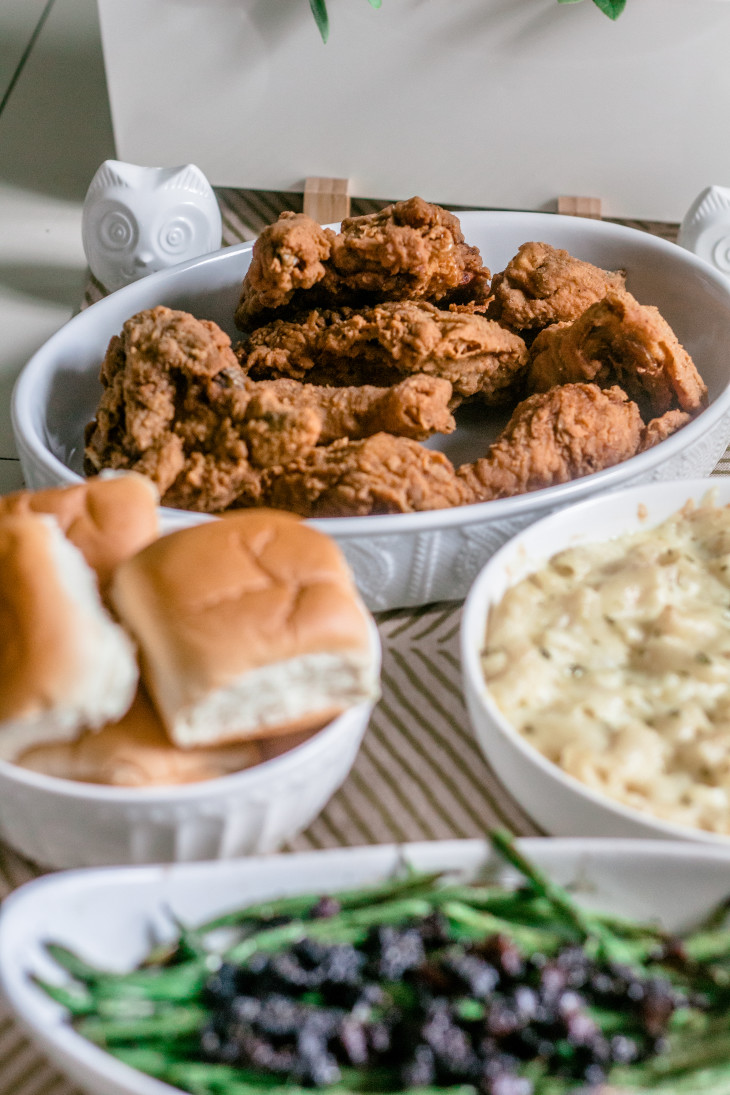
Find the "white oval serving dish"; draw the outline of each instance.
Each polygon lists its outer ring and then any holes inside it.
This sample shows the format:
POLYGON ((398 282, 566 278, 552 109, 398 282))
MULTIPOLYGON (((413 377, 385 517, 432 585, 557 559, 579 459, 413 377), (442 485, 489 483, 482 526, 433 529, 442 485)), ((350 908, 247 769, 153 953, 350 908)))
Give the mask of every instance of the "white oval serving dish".
MULTIPOLYGON (((694 359, 709 388, 710 406, 693 422, 654 448, 617 466, 572 482, 518 497, 440 511, 352 518, 334 518, 313 522, 335 538, 347 556, 369 609, 376 610, 463 597, 486 558, 520 529, 557 508, 601 491, 637 482, 709 474, 730 439, 730 282, 720 272, 683 248, 642 231, 606 222, 547 214, 498 211, 460 213, 465 239, 479 247, 485 262, 493 272, 503 269, 524 241, 542 240, 606 268, 626 270, 628 289, 643 303, 657 305, 694 359)), ((101 390, 97 375, 108 342, 128 317, 145 308, 163 303, 215 321, 236 339, 232 318, 253 245, 249 242, 161 271, 125 287, 73 318, 32 357, 16 382, 12 404, 13 429, 26 483, 34 488, 77 482, 82 474, 84 426, 94 415, 101 390)), ((481 426, 428 442, 459 463, 482 454, 494 435, 481 426)), ((165 532, 206 518, 186 511, 164 508, 160 517, 165 532)))
POLYGON ((558 551, 650 528, 673 515, 689 500, 698 503, 712 490, 719 505, 730 505, 730 477, 640 485, 586 501, 541 520, 516 536, 492 557, 477 577, 465 603, 461 624, 461 657, 464 694, 471 721, 483 753, 508 791, 545 832, 561 836, 624 837, 700 841, 730 850, 730 837, 671 823, 631 808, 589 788, 550 761, 515 730, 494 702, 483 676, 480 657, 490 608, 500 601, 507 589, 535 570, 558 551))
MULTIPOLYGON (((248 903, 299 892, 322 892, 377 883, 401 867, 404 857, 420 870, 462 870, 467 877, 480 873, 494 859, 487 845, 480 840, 347 849, 217 863, 70 872, 29 883, 4 901, 0 917, 0 986, 15 1016, 54 1065, 92 1095, 172 1095, 177 1089, 130 1068, 77 1034, 65 1020, 63 1010, 32 983, 31 974, 59 982, 63 976, 44 951, 45 941, 64 943, 94 964, 120 970, 132 967, 144 957, 154 939, 174 936, 170 913, 190 925, 248 903)), ((635 841, 559 840, 532 839, 520 841, 520 848, 559 883, 570 886, 585 905, 644 920, 659 918, 670 931, 691 927, 726 897, 730 888, 730 851, 690 845, 635 841)))

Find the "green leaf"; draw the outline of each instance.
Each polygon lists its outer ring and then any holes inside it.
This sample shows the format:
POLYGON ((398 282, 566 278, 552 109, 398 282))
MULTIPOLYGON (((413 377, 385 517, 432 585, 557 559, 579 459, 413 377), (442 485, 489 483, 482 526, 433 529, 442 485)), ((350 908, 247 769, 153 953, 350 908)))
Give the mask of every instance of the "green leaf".
POLYGON ((326 43, 329 35, 329 22, 326 4, 326 0, 309 0, 311 10, 320 33, 323 42, 326 43))
MULTIPOLYGON (((593 0, 597 7, 605 14, 615 20, 623 11, 626 5, 626 0, 593 0)), ((557 0, 561 4, 576 3, 581 2, 581 0, 557 0)))
POLYGON ((594 0, 594 2, 599 9, 610 18, 614 20, 623 12, 626 4, 626 0, 594 0))
POLYGON ((375 9, 379 9, 382 4, 382 0, 368 0, 370 6, 375 9))

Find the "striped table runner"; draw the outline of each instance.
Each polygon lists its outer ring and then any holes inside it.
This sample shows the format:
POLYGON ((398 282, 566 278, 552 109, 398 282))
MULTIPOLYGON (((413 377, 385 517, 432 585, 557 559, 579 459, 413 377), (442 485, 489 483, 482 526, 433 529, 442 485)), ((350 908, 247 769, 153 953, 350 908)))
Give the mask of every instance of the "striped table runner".
MULTIPOLYGON (((499 825, 521 835, 535 835, 540 832, 513 799, 500 786, 476 744, 461 695, 458 646, 461 603, 445 603, 413 609, 379 614, 378 622, 383 648, 382 696, 349 779, 310 828, 288 844, 291 851, 392 842, 481 836, 485 830, 499 825)), ((76 1095, 75 1090, 47 1064, 0 1008, 0 1095, 76 1095)), ((227 245, 253 238, 284 209, 301 210, 302 197, 295 194, 221 189, 217 191, 223 219, 223 243, 227 245)), ((39 869, 0 844, 0 897, 39 874, 39 869)), ((678 226, 663 223, 623 220, 625 224, 674 240, 678 226)), ((89 277, 82 308, 105 296, 105 287, 89 277)), ((353 216, 376 211, 387 202, 353 199, 353 216)), ((730 453, 725 453, 714 474, 730 474, 730 453)))

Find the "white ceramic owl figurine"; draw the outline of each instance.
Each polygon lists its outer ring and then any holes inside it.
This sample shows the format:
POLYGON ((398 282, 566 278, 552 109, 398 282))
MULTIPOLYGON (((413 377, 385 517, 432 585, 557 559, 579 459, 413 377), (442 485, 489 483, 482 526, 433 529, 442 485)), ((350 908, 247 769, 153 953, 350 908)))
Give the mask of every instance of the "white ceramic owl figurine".
POLYGON ((212 188, 200 169, 191 164, 173 168, 151 168, 108 159, 100 167, 92 179, 84 202, 82 220, 82 240, 90 271, 109 292, 150 273, 220 248, 222 227, 220 211, 212 188))
POLYGON ((718 186, 711 186, 702 191, 691 205, 680 226, 678 237, 678 243, 713 265, 724 274, 730 276, 730 188, 718 186))

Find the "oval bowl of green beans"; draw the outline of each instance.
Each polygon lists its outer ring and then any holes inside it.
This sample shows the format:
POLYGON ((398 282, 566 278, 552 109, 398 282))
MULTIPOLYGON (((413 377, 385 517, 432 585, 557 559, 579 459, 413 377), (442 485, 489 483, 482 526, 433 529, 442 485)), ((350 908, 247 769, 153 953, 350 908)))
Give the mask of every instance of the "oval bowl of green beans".
POLYGON ((69 872, 31 882, 6 900, 0 913, 0 984, 10 1007, 42 1051, 71 1080, 95 1095, 162 1095, 177 1090, 196 1095, 365 1095, 554 1095, 652 1092, 656 1095, 726 1095, 730 1088, 730 852, 682 843, 584 839, 516 839, 497 831, 489 839, 347 849, 211 863, 69 872))

